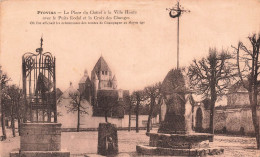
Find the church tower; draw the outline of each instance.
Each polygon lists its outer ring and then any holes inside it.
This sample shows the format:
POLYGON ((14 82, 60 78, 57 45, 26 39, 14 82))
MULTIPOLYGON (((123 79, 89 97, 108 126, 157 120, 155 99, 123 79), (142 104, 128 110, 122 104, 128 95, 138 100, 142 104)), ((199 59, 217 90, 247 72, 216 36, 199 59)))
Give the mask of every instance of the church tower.
POLYGON ((81 94, 85 89, 86 87, 86 81, 89 76, 88 75, 87 69, 86 71, 85 69, 83 77, 81 78, 78 84, 79 84, 79 90, 81 94))
POLYGON ((88 74, 87 70, 84 71, 84 76, 80 79, 79 84, 79 91, 83 96, 85 99, 91 103, 91 99, 92 95, 91 93, 92 91, 91 87, 92 89, 92 84, 88 74))
POLYGON ((101 56, 94 67, 91 73, 91 79, 94 84, 95 81, 95 77, 97 77, 98 81, 98 90, 111 90, 116 88, 113 88, 112 72, 109 67, 108 65, 102 56, 101 56))

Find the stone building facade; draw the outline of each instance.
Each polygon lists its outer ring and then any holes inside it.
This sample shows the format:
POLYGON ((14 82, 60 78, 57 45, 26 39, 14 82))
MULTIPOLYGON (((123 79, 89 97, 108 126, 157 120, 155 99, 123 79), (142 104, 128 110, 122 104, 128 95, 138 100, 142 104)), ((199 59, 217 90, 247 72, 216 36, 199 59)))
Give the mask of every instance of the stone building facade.
MULTIPOLYGON (((226 105, 216 105, 215 109, 214 124, 215 132, 218 133, 231 134, 250 135, 254 134, 254 128, 252 120, 252 114, 247 90, 243 88, 242 84, 238 82, 232 86, 226 96, 226 105)), ((210 111, 209 108, 209 101, 196 102, 194 106, 193 117, 193 123, 194 129, 200 132, 204 132, 208 130, 209 126, 210 111)), ((260 108, 257 113, 260 114, 260 108)))

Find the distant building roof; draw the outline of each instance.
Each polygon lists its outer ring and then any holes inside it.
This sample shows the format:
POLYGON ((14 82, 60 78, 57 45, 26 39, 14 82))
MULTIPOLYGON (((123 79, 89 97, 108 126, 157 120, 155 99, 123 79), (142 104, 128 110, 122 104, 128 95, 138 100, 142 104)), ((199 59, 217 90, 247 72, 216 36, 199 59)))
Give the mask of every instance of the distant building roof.
POLYGON ((80 83, 85 83, 88 77, 89 77, 88 74, 87 70, 84 71, 84 76, 80 79, 79 83, 82 84, 80 83))
MULTIPOLYGON (((230 87, 228 93, 228 94, 237 93, 248 93, 248 92, 243 86, 242 82, 240 81, 237 82, 230 87)), ((246 81, 245 83, 247 84, 249 82, 246 81)))
POLYGON ((94 68, 92 69, 95 71, 111 71, 108 65, 102 56, 101 56, 97 62, 94 68))
POLYGON ((65 90, 61 97, 65 98, 69 98, 70 93, 74 93, 79 91, 77 90, 73 87, 72 83, 70 83, 70 87, 65 90))

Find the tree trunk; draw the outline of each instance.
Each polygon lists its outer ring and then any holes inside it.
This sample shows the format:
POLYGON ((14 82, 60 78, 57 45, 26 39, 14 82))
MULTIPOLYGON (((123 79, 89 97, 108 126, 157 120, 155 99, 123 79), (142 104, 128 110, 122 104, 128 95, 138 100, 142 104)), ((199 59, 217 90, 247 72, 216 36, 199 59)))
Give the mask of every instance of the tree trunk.
POLYGON ((257 92, 252 92, 252 90, 250 90, 249 93, 249 97, 251 105, 252 118, 254 127, 255 134, 257 146, 257 149, 260 149, 260 140, 259 129, 259 125, 257 113, 257 92))
POLYGON ((108 117, 107 114, 108 116, 108 111, 106 109, 105 114, 105 122, 108 123, 108 117))
POLYGON ((139 127, 138 125, 139 119, 139 103, 141 102, 137 102, 136 109, 136 133, 140 132, 139 131, 139 127))
POLYGON ((213 134, 214 134, 214 119, 215 105, 216 100, 211 100, 210 113, 210 133, 213 134))
POLYGON ((150 132, 150 125, 151 121, 151 117, 150 113, 148 117, 147 128, 147 132, 150 132))
POLYGON ((15 129, 14 118, 14 114, 13 111, 14 113, 13 109, 14 111, 13 107, 14 103, 12 100, 11 104, 12 102, 11 107, 11 125, 13 137, 15 137, 15 129))
MULTIPOLYGON (((18 98, 20 99, 17 99, 16 112, 17 119, 18 125, 18 136, 20 136, 20 130, 21 116, 21 112, 20 114, 21 110, 20 101, 22 99, 18 98)), ((43 113, 43 118, 44 116, 44 111, 43 113)), ((43 120, 44 122, 44 119, 43 120)))
POLYGON ((252 118, 254 126, 255 136, 256 137, 257 149, 260 149, 260 143, 259 128, 259 124, 257 114, 257 108, 258 107, 254 106, 252 108, 252 118))
POLYGON ((11 124, 13 137, 17 136, 15 134, 15 124, 13 114, 11 117, 11 124))
POLYGON ((159 122, 160 124, 162 120, 161 109, 161 104, 160 104, 159 117, 159 122))
POLYGON ((2 130, 3 140, 7 139, 6 138, 6 134, 5 123, 5 117, 4 106, 2 102, 2 84, 0 84, 0 100, 1 114, 1 120, 2 130))
MULTIPOLYGON (((214 134, 214 117, 215 107, 215 103, 217 99, 216 88, 216 72, 215 70, 217 69, 213 69, 216 67, 216 63, 214 61, 211 65, 211 67, 213 70, 213 72, 211 72, 210 90, 211 97, 210 110, 210 133, 213 134, 214 134)), ((213 142, 212 140, 211 142, 213 142)))
POLYGON ((21 124, 21 119, 18 115, 18 133, 19 137, 21 134, 20 129, 20 124, 21 126, 20 122, 21 124))
POLYGON ((128 131, 131 131, 131 115, 132 105, 130 103, 129 112, 129 120, 128 131))
POLYGON ((3 109, 3 105, 1 103, 2 107, 2 112, 1 110, 2 114, 1 119, 2 128, 3 140, 5 140, 7 136, 6 135, 6 131, 5 124, 6 126, 5 121, 5 114, 3 109))
POLYGON ((80 126, 80 102, 78 105, 78 115, 77 128, 77 132, 79 132, 80 126))
POLYGON ((148 116, 147 127, 147 132, 150 132, 150 129, 151 119, 154 107, 155 101, 155 100, 156 99, 152 98, 150 107, 150 111, 148 116))

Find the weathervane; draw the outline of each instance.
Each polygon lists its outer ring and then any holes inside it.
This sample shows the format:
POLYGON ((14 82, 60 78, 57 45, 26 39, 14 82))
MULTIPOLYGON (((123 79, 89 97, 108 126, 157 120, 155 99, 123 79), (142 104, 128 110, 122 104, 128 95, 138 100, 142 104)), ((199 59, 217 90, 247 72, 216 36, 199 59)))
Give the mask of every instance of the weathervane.
POLYGON ((177 21, 177 69, 179 69, 179 17, 180 17, 182 13, 186 12, 190 12, 190 10, 184 10, 184 8, 179 5, 179 0, 178 0, 176 5, 174 6, 176 7, 170 8, 166 8, 167 11, 169 11, 169 16, 172 18, 176 18, 176 16, 178 20, 177 21))

